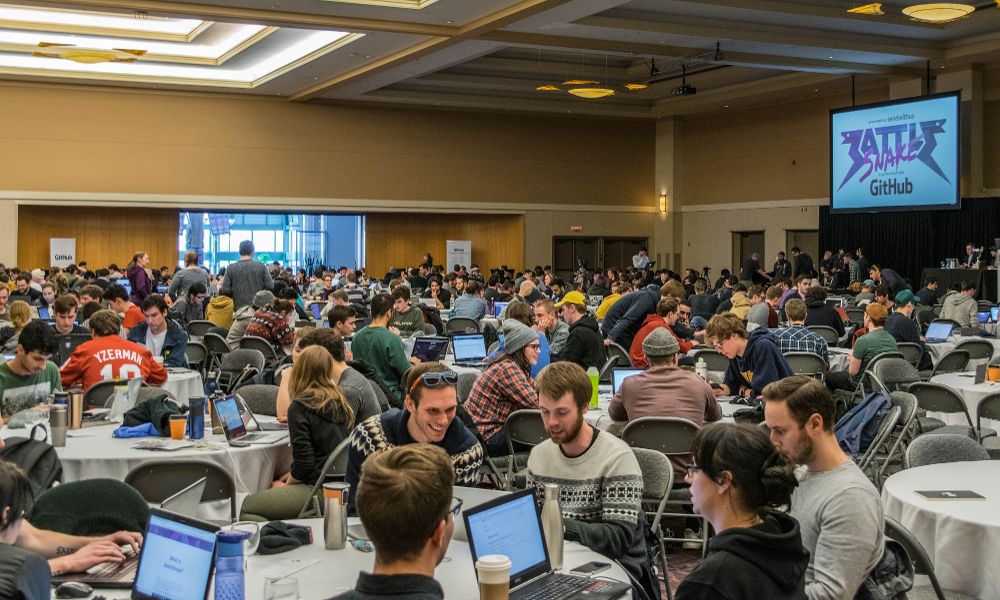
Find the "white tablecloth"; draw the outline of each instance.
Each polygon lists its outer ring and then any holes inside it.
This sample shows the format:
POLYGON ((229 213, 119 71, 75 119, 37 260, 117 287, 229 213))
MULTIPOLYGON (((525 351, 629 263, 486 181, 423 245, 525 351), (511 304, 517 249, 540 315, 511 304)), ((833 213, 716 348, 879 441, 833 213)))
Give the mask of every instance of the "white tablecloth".
POLYGON ((886 515, 897 520, 917 538, 932 560, 936 575, 943 588, 981 599, 1000 599, 1000 516, 1000 461, 977 461, 961 463, 949 463, 917 467, 894 474, 883 484, 882 499, 886 515), (980 501, 930 501, 916 494, 914 490, 972 490, 987 498, 980 501))
MULTIPOLYGON (((959 393, 965 402, 970 416, 975 424, 977 407, 980 400, 987 395, 1000 392, 1000 383, 994 382, 986 382, 975 384, 974 373, 949 373, 934 376, 930 381, 948 386, 959 393)), ((964 415, 957 413, 943 413, 931 412, 929 415, 942 420, 947 424, 968 425, 964 415)), ((984 418, 984 425, 996 429, 1000 422, 984 418)))
POLYGON ((204 396, 204 385, 201 375, 196 371, 185 369, 177 369, 171 368, 168 372, 168 378, 166 382, 159 387, 170 392, 177 400, 180 405, 187 405, 189 398, 199 396, 204 396))
MULTIPOLYGON (((952 336, 947 341, 936 343, 926 344, 926 347, 931 356, 932 363, 936 365, 939 359, 945 354, 955 349, 958 343, 965 340, 976 339, 980 339, 988 341, 994 346, 994 357, 1000 354, 1000 339, 994 338, 985 338, 978 336, 952 336)), ((971 360, 967 368, 973 371, 975 367, 986 362, 980 358, 979 360, 971 360)))

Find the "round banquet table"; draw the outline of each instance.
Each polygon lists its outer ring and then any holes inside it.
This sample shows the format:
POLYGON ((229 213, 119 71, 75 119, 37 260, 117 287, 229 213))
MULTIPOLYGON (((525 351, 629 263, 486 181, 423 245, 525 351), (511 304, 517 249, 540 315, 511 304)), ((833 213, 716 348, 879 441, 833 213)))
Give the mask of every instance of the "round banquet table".
MULTIPOLYGON (((972 339, 980 339, 988 341, 994 346, 994 356, 1000 355, 1000 339, 993 337, 967 336, 951 336, 947 341, 935 343, 926 344, 927 350, 931 357, 932 363, 936 365, 939 359, 948 352, 955 349, 959 342, 972 339)), ((973 371, 977 366, 986 362, 983 358, 976 360, 971 360, 966 368, 973 371)))
POLYGON ((936 575, 943 588, 981 599, 1000 598, 1000 525, 1000 461, 973 461, 922 466, 898 472, 887 479, 881 492, 885 514, 898 521, 917 538, 932 560, 936 575), (986 500, 931 501, 917 494, 915 490, 971 490, 983 496, 986 500))
POLYGON ((852 354, 851 348, 828 347, 828 372, 847 372, 852 354))
POLYGON ((174 368, 168 368, 168 376, 167 381, 160 386, 163 390, 168 391, 174 396, 179 404, 186 406, 191 397, 204 396, 204 384, 200 373, 193 370, 182 368, 174 368))
MULTIPOLYGON (((91 426, 67 432, 66 446, 56 449, 63 467, 63 483, 95 478, 108 478, 123 480, 130 470, 145 462, 184 459, 206 460, 217 464, 234 476, 237 492, 237 510, 247 494, 269 488, 275 475, 288 470, 292 458, 287 436, 274 444, 253 444, 246 447, 229 447, 223 435, 213 435, 206 432, 203 445, 171 451, 158 451, 133 448, 140 441, 158 438, 113 438, 112 433, 117 424, 91 426)), ((231 513, 228 500, 201 504, 199 516, 208 519, 228 519, 231 513)), ((5 427, 0 432, 1 437, 27 436, 27 429, 9 429, 5 427)))
MULTIPOLYGON (((965 373, 947 373, 934 376, 930 381, 948 386, 959 393, 965 402, 970 416, 975 424, 977 407, 980 400, 989 394, 1000 393, 1000 382, 985 382, 978 384, 974 383, 974 373, 965 373)), ((964 415, 957 413, 946 413, 930 412, 930 416, 940 419, 947 424, 968 425, 964 415)), ((983 425, 995 429, 1000 424, 999 420, 984 419, 983 425)))

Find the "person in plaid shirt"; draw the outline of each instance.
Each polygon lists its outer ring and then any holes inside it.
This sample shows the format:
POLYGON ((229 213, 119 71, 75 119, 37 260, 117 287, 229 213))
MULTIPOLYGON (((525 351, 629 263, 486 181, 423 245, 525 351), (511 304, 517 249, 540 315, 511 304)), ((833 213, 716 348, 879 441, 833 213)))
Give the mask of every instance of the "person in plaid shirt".
POLYGON ((507 439, 503 428, 509 415, 515 410, 538 408, 538 398, 535 384, 530 375, 531 368, 538 360, 540 345, 538 336, 535 331, 515 319, 506 319, 503 323, 505 351, 489 364, 476 381, 464 406, 486 443, 487 453, 492 456, 506 455, 507 451, 507 439))
POLYGON ((279 356, 290 353, 291 347, 295 337, 295 332, 290 320, 290 315, 294 314, 294 306, 290 300, 275 300, 270 304, 266 305, 255 312, 246 329, 245 336, 256 336, 268 340, 274 347, 279 356))
POLYGON ((779 350, 784 354, 791 352, 810 352, 819 355, 829 364, 828 344, 822 336, 804 326, 804 322, 806 314, 806 307, 804 302, 797 298, 792 298, 786 303, 785 311, 789 326, 774 331, 775 335, 778 341, 779 350))

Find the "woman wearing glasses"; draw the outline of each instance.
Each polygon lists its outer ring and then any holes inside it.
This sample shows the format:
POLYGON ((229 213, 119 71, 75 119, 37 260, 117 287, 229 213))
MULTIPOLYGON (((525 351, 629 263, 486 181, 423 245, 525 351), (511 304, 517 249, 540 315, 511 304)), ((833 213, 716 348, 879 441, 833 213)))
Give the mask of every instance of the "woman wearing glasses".
POLYGON ((287 417, 292 455, 291 471, 273 482, 271 489, 250 495, 243 504, 240 518, 244 520, 266 520, 295 518, 305 503, 315 482, 321 477, 324 464, 329 456, 340 443, 349 436, 360 407, 352 406, 333 379, 334 361, 329 352, 321 346, 308 346, 297 356, 289 378, 289 395, 293 399, 288 408, 287 417))
POLYGON ((533 366, 538 360, 540 349, 539 337, 533 329, 514 319, 505 319, 503 323, 504 339, 504 352, 496 356, 477 379, 464 406, 486 443, 486 452, 492 456, 507 455, 507 442, 504 426, 509 415, 515 410, 538 408, 538 398, 531 372, 533 366))
POLYGON ((693 507, 712 524, 717 534, 710 539, 707 556, 678 587, 674 600, 729 600, 762 598, 788 600, 806 599, 804 578, 810 555, 802 545, 798 522, 780 509, 788 504, 797 482, 790 461, 775 450, 768 437, 760 428, 728 423, 716 423, 700 429, 692 444, 693 464, 687 468, 693 507))

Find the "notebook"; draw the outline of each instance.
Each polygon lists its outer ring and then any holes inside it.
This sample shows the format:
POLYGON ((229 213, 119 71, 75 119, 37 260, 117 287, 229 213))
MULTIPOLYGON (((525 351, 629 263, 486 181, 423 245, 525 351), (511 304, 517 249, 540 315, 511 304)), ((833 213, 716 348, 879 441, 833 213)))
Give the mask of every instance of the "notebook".
POLYGON ((443 359, 447 353, 449 341, 448 337, 428 336, 417 337, 414 343, 411 356, 420 358, 422 362, 438 361, 443 359))
POLYGON ((506 309, 509 304, 509 300, 508 302, 494 302, 494 306, 493 315, 495 318, 499 318, 501 313, 506 309))
POLYGON ((632 586, 623 583, 555 573, 551 567, 533 490, 529 489, 500 497, 462 512, 469 541, 473 564, 482 556, 498 554, 507 556, 511 560, 510 581, 510 600, 524 600, 541 597, 552 600, 568 599, 580 593, 599 594, 599 598, 615 598, 630 591, 632 586))
POLYGON ((613 369, 612 376, 612 393, 614 394, 618 392, 624 380, 629 377, 643 372, 645 369, 628 367, 617 367, 613 369))
POLYGON ((288 437, 287 431, 270 433, 257 432, 249 433, 239 404, 234 394, 213 399, 214 409, 219 417, 228 443, 233 446, 241 446, 249 444, 271 444, 288 437))
POLYGON ((460 366, 477 367, 485 366, 487 351, 484 335, 480 333, 475 334, 459 334, 452 336, 451 341, 455 364, 460 366))
POLYGON ((172 495, 161 502, 160 508, 176 514, 192 517, 197 516, 197 512, 207 483, 207 478, 204 476, 190 485, 172 495))
POLYGON ((929 323, 925 338, 925 343, 938 343, 946 341, 951 334, 953 328, 953 324, 937 321, 929 323))
POLYGON ((83 573, 67 574, 52 577, 53 585, 73 580, 86 583, 96 588, 132 589, 131 598, 137 600, 183 600, 207 598, 214 562, 215 543, 218 526, 158 508, 152 508, 139 555, 128 550, 126 560, 121 563, 101 563, 83 573))

